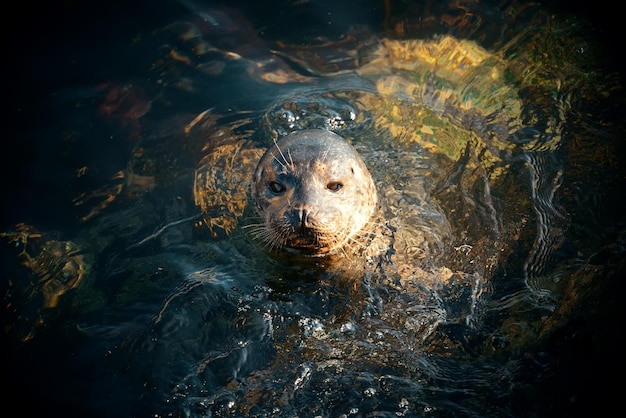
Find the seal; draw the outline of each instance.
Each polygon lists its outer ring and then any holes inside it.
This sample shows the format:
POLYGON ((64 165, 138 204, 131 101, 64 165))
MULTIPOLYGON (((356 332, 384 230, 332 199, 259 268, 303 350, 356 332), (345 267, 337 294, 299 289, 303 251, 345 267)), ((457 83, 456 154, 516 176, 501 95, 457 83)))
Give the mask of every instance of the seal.
POLYGON ((324 256, 345 252, 345 247, 357 245, 364 234, 364 228, 376 210, 377 194, 373 179, 361 157, 352 145, 344 138, 332 132, 321 129, 308 129, 295 132, 281 138, 263 154, 254 172, 251 189, 252 201, 261 220, 253 234, 272 250, 280 250, 307 256, 324 256))

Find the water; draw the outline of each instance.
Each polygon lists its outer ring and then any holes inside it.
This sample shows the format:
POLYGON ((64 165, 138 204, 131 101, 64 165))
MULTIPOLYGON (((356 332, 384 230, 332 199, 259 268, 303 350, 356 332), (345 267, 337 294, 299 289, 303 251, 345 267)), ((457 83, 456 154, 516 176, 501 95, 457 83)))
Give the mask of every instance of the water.
POLYGON ((69 416, 573 416, 593 413, 617 404, 616 387, 605 379, 624 363, 616 345, 624 263, 624 206, 618 194, 624 178, 622 79, 606 46, 612 35, 600 21, 573 16, 559 4, 468 2, 360 2, 360 8, 340 2, 283 2, 230 6, 187 0, 160 4, 102 5, 91 11, 67 3, 56 10, 62 18, 25 21, 11 52, 24 57, 9 89, 10 137, 3 147, 17 164, 5 165, 2 243, 5 404, 26 413, 60 411, 69 416), (353 143, 373 174, 382 203, 381 231, 362 257, 338 261, 271 257, 245 233, 255 215, 246 203, 246 185, 256 157, 279 135, 310 127, 335 130, 353 143))

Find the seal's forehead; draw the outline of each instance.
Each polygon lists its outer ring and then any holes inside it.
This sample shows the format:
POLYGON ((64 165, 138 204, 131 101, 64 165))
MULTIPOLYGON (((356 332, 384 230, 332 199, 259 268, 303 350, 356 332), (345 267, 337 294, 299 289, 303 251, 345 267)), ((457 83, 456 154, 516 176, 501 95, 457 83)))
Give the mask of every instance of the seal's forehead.
POLYGON ((291 155, 292 158, 303 159, 325 159, 327 155, 336 158, 337 154, 341 154, 352 155, 357 153, 353 147, 342 137, 332 132, 319 129, 297 131, 282 138, 272 147, 279 151, 291 155))

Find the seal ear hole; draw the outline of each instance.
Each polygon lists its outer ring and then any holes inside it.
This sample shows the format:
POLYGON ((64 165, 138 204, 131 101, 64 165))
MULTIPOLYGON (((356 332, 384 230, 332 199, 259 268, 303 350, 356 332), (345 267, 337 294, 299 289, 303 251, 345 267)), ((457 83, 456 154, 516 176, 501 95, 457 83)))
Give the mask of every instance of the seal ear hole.
POLYGON ((278 182, 274 181, 273 181, 268 184, 268 187, 273 194, 279 195, 283 193, 284 193, 285 189, 284 185, 278 182))
POLYGON ((336 181, 330 181, 326 186, 327 189, 333 192, 337 192, 338 191, 343 187, 343 183, 336 181))

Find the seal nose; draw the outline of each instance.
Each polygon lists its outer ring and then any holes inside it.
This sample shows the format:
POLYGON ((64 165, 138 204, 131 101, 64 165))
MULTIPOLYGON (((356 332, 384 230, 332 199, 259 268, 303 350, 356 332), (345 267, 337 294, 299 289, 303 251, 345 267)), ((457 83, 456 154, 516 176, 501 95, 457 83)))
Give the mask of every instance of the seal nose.
POLYGON ((291 216, 291 220, 294 230, 296 230, 300 233, 304 235, 309 235, 314 228, 312 220, 314 215, 312 210, 307 207, 299 207, 293 209, 291 216))
POLYGON ((317 190, 318 186, 308 181, 303 181, 295 194, 292 204, 292 226, 300 235, 304 236, 315 235, 317 222, 315 221, 319 210, 318 202, 320 202, 319 194, 317 190))
POLYGON ((309 219, 310 212, 309 210, 305 208, 301 208, 301 209, 297 211, 298 213, 299 226, 301 231, 304 232, 310 228, 310 224, 309 219))

